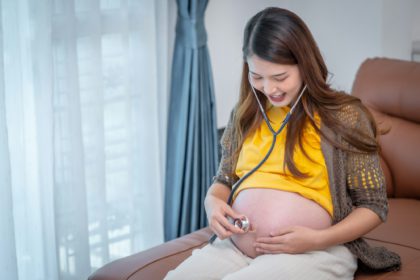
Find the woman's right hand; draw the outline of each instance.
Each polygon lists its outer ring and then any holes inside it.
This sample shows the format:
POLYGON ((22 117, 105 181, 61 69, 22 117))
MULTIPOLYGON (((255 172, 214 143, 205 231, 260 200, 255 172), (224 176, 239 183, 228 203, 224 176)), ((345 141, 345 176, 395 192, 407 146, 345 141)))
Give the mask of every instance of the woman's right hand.
POLYGON ((241 228, 236 227, 231 223, 229 222, 228 217, 232 218, 233 220, 241 218, 242 216, 234 211, 225 201, 215 196, 211 195, 207 195, 205 201, 205 208, 210 229, 222 240, 227 238, 234 234, 241 234, 245 233, 241 228))

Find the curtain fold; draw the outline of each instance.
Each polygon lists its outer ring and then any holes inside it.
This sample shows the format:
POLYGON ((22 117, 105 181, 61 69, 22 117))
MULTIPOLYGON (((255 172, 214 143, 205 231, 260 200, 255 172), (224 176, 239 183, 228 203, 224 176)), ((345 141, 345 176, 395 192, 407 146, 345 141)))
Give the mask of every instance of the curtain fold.
POLYGON ((159 31, 167 24, 167 0, 135 0, 38 0, 0 0, 0 249, 1 279, 24 280, 28 279, 74 280, 85 279, 95 270, 108 262, 160 244, 163 240, 163 169, 161 139, 167 132, 162 130, 162 118, 166 118, 166 84, 162 82, 160 73, 167 73, 166 62, 159 53, 167 54, 167 45, 159 45, 169 35, 159 31))
MULTIPOLYGON (((13 220, 13 209, 11 183, 10 170, 10 163, 8 145, 8 138, 6 118, 4 87, 4 71, 3 56, 0 56, 0 195, 0 216, 1 220, 0 227, 0 246, 2 253, 0 253, 0 269, 7 279, 17 279, 18 272, 16 262, 16 250, 14 229, 13 220)), ((0 53, 3 53, 3 37, 0 33, 0 53)), ((0 28, 2 24, 2 16, 0 12, 0 28)), ((0 3, 0 11, 1 9, 1 1, 0 3)))
POLYGON ((172 67, 169 115, 168 123, 166 172, 165 189, 165 240, 172 239, 206 226, 207 222, 203 203, 205 195, 217 168, 217 135, 213 81, 209 54, 207 46, 207 36, 204 24, 204 13, 208 4, 208 0, 177 0, 178 12, 175 44, 172 67))

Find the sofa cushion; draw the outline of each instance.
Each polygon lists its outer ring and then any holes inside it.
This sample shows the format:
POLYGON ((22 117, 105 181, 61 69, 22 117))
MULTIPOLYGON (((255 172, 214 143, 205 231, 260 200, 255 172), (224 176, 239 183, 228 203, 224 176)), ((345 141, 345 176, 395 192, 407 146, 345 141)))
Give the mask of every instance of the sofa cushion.
POLYGON ((402 264, 402 270, 395 272, 390 272, 379 274, 358 274, 355 279, 412 279, 420 279, 420 223, 418 223, 420 210, 420 201, 412 199, 389 199, 389 214, 387 222, 381 225, 366 235, 365 237, 372 246, 383 246, 397 253, 401 256, 402 264))
POLYGON ((169 270, 173 269, 191 254, 193 249, 199 248, 206 245, 212 233, 208 227, 170 241, 147 250, 124 258, 119 259, 102 267, 89 277, 89 280, 151 280, 163 279, 169 270))
POLYGON ((387 175, 387 183, 393 191, 392 197, 420 198, 420 174, 419 170, 420 162, 420 150, 418 146, 420 140, 420 63, 390 59, 366 59, 359 69, 352 88, 352 95, 358 97, 371 110, 380 129, 390 131, 378 139, 381 145, 384 169, 390 171, 387 175))

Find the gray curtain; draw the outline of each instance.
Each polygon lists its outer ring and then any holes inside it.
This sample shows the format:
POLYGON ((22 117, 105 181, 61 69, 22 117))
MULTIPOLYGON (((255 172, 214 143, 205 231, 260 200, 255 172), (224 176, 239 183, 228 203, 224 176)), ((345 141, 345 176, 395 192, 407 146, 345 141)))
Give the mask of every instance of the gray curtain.
POLYGON ((211 183, 211 178, 215 175, 218 161, 217 146, 217 135, 214 93, 210 60, 207 45, 207 36, 204 25, 204 13, 207 6, 208 0, 177 0, 178 10, 175 45, 173 58, 168 126, 166 172, 165 189, 165 240, 170 240, 203 227, 207 225, 203 203, 206 192, 211 183))

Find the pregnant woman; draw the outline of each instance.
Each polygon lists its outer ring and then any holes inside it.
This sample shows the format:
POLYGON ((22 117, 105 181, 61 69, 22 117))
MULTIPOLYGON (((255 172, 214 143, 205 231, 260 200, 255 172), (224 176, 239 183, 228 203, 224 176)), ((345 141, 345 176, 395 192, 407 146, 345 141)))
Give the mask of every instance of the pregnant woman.
POLYGON ((385 220, 388 211, 385 183, 378 156, 379 146, 376 140, 376 127, 371 115, 357 98, 334 90, 327 83, 328 72, 319 50, 308 28, 300 18, 290 11, 278 8, 267 8, 250 19, 244 31, 242 80, 239 100, 232 113, 222 139, 223 154, 219 169, 205 199, 205 206, 210 227, 218 237, 204 248, 194 251, 192 255, 174 270, 168 273, 166 279, 353 279, 358 264, 372 271, 399 269, 400 261, 399 256, 383 248, 371 248, 361 237, 385 220), (249 222, 249 232, 234 225, 232 221, 246 217, 249 222), (261 162, 269 151, 271 152, 262 165, 248 177, 249 172, 261 162), (275 133, 283 126, 281 133, 275 133), (230 194, 233 199, 227 203, 230 194))

